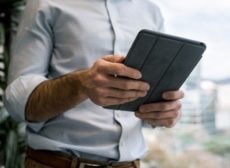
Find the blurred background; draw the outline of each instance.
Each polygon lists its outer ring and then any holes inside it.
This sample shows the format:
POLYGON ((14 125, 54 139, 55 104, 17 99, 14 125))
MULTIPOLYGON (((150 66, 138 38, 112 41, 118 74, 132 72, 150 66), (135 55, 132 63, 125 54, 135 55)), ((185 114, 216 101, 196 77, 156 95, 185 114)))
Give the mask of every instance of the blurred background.
MULTIPOLYGON (((180 122, 176 127, 169 129, 164 128, 150 129, 145 128, 143 131, 150 149, 149 153, 142 161, 142 168, 226 168, 230 167, 230 58, 230 1, 226 0, 204 0, 200 1, 196 0, 152 0, 160 6, 165 20, 165 32, 170 34, 182 36, 196 40, 202 41, 206 43, 207 49, 200 63, 190 76, 181 89, 185 90, 186 96, 183 102, 183 115, 180 122)), ((0 0, 0 168, 19 168, 23 167, 22 161, 24 156, 25 146, 25 125, 12 120, 4 108, 2 101, 2 95, 6 85, 8 64, 10 57, 10 45, 14 38, 20 18, 25 2, 24 0, 0 0)))
POLYGON ((21 123, 18 123, 11 119, 5 109, 2 102, 2 97, 4 90, 6 86, 8 65, 10 57, 10 46, 15 36, 19 22, 21 14, 24 8, 25 3, 24 0, 0 0, 0 168, 23 168, 23 162, 25 147, 25 125, 21 123))
POLYGON ((165 32, 171 34, 185 37, 205 42, 207 47, 202 59, 198 66, 192 73, 189 78, 185 83, 182 88, 185 92, 186 96, 183 102, 183 115, 180 122, 176 127, 169 129, 159 128, 155 130, 144 129, 147 141, 150 146, 150 153, 144 160, 143 167, 152 168, 230 168, 230 30, 230 1, 226 0, 204 0, 200 1, 196 0, 152 0, 160 6, 165 20, 165 32))

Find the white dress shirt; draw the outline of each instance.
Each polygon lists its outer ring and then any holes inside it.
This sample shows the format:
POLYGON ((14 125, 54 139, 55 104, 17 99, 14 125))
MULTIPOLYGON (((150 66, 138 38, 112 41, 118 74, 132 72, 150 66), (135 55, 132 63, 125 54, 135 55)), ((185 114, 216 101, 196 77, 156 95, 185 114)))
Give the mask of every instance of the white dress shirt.
POLYGON ((42 123, 30 123, 25 120, 25 107, 29 96, 36 86, 46 80, 58 77, 75 70, 85 69, 91 67, 95 61, 105 55, 112 54, 121 54, 126 55, 137 33, 142 29, 149 29, 157 31, 161 31, 163 27, 163 21, 159 8, 150 0, 28 0, 27 4, 13 49, 12 54, 9 73, 9 84, 6 90, 4 99, 5 105, 10 114, 16 119, 27 123, 27 141, 30 146, 35 149, 42 149, 65 152, 77 155, 81 157, 89 157, 99 159, 124 161, 128 161, 143 157, 147 150, 142 133, 142 128, 143 124, 141 120, 135 117, 134 113, 130 112, 109 110, 95 104, 88 99, 80 104, 57 117, 42 123))

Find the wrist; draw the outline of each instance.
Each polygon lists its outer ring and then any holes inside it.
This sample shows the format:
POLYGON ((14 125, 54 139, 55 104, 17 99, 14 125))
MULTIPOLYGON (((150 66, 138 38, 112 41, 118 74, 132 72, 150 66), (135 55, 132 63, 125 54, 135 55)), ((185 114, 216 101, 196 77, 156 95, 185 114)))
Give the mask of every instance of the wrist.
POLYGON ((69 74, 69 83, 72 89, 75 94, 81 97, 84 97, 86 99, 88 98, 87 91, 87 89, 90 77, 89 72, 89 70, 82 70, 80 71, 75 71, 69 74))

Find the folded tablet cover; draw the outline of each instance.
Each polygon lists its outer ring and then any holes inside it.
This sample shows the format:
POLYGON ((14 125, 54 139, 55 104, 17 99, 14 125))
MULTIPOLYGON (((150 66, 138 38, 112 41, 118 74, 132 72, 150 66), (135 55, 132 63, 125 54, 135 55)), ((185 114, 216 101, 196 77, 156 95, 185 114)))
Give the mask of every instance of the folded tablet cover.
POLYGON ((134 101, 119 105, 115 105, 104 107, 107 108, 121 110, 132 111, 136 111, 140 105, 152 102, 163 101, 161 96, 164 91, 173 90, 179 89, 201 58, 204 51, 206 47, 204 43, 170 35, 160 33, 147 30, 141 30, 137 36, 125 60, 124 64, 131 67, 138 69, 142 72, 142 77, 143 81, 147 81, 151 86, 149 91, 147 95, 134 101))

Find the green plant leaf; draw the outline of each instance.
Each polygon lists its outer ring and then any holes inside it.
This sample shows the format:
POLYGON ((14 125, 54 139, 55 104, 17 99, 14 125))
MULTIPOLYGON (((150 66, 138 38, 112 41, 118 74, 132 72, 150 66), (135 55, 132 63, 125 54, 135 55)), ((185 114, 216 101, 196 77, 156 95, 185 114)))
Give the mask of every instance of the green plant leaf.
POLYGON ((17 167, 15 165, 17 156, 18 144, 17 145, 18 140, 17 133, 16 134, 15 130, 10 130, 7 136, 7 141, 5 147, 6 158, 6 162, 5 164, 6 168, 13 168, 17 167))

